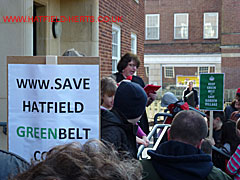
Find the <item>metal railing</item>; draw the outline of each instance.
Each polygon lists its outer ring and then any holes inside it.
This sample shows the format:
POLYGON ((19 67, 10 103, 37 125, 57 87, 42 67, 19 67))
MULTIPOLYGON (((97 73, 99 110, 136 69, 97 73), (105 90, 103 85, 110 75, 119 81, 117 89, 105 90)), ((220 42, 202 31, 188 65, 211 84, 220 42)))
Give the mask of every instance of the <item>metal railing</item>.
POLYGON ((223 151, 223 150, 212 145, 212 149, 225 156, 225 157, 230 158, 231 156, 223 151))
MULTIPOLYGON (((163 129, 156 143, 154 141, 154 147, 152 148, 156 148, 158 144, 159 144, 162 139, 163 136, 167 130, 167 128, 171 126, 170 124, 156 124, 148 135, 147 138, 150 142, 150 139, 154 136, 152 135, 157 134, 157 129, 159 128, 163 128, 163 129)), ((139 158, 141 156, 144 149, 145 148, 144 145, 140 145, 139 150, 138 148, 137 158, 139 158)))

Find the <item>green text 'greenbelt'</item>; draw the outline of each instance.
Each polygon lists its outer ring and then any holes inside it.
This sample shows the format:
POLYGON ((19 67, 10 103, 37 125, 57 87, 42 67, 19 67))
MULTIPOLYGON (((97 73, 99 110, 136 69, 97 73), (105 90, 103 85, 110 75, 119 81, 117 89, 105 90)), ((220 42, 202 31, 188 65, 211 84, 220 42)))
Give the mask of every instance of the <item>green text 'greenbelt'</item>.
POLYGON ((92 130, 89 128, 48 128, 30 127, 19 126, 16 130, 17 131, 17 135, 22 138, 27 138, 46 139, 88 139, 89 137, 89 132, 92 130))

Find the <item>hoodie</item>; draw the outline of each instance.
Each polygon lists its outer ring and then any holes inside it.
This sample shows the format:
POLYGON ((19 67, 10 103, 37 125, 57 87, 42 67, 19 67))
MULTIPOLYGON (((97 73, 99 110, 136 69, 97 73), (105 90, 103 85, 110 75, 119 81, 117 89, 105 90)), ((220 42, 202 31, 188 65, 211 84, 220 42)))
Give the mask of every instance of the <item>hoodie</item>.
POLYGON ((155 170, 162 179, 169 180, 196 180, 205 179, 209 174, 213 168, 213 164, 211 160, 211 156, 205 154, 200 150, 191 145, 176 141, 167 141, 159 146, 156 151, 150 150, 149 149, 148 153, 151 157, 153 166, 155 170))
POLYGON ((118 151, 125 151, 129 152, 132 157, 136 158, 137 156, 136 136, 137 128, 139 128, 135 125, 133 125, 127 121, 127 119, 119 112, 113 108, 114 109, 110 111, 108 110, 102 110, 101 108, 101 139, 108 142, 112 143, 118 151))

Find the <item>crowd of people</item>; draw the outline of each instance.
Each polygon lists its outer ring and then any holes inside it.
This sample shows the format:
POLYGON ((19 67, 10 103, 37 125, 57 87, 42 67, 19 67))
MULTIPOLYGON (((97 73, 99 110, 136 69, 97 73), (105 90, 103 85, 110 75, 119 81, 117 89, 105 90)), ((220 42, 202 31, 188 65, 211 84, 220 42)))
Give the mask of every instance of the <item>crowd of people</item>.
MULTIPOLYGON (((159 179, 168 180, 199 180, 204 179, 211 180, 220 179, 218 180, 240 179, 240 88, 236 91, 236 96, 231 105, 227 106, 224 111, 217 111, 213 112, 213 139, 207 139, 208 133, 208 121, 202 115, 195 111, 189 110, 182 110, 175 115, 167 132, 167 140, 159 145, 156 150, 150 150, 147 152, 151 159, 147 159, 137 160, 137 154, 138 148, 142 143, 146 148, 149 144, 148 134, 150 129, 146 112, 146 107, 150 105, 156 98, 156 93, 151 93, 147 94, 144 90, 145 85, 143 80, 135 74, 140 65, 140 61, 136 55, 130 53, 126 53, 119 62, 117 67, 118 72, 113 74, 109 77, 103 77, 101 80, 101 140, 89 140, 84 144, 74 143, 57 146, 50 150, 43 161, 37 163, 33 162, 30 164, 16 155, 8 152, 0 152, 0 158, 1 162, 0 171, 0 179, 25 180, 65 180, 69 179, 74 180, 96 179, 103 180, 113 179, 128 180, 142 179, 151 180, 159 179), (214 158, 215 156, 211 149, 213 145, 231 156, 230 160, 226 162, 223 166, 215 163, 214 158)), ((193 87, 193 83, 190 82, 188 87, 183 93, 183 101, 187 101, 188 94, 192 92, 194 99, 194 107, 198 108, 198 96, 197 92, 193 87)), ((206 116, 209 117, 209 112, 206 112, 206 116)))

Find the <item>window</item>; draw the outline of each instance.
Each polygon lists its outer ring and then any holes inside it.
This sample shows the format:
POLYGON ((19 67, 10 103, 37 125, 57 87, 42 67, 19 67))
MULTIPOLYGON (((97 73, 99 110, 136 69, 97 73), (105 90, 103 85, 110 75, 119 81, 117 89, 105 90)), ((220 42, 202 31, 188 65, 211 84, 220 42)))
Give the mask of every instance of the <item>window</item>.
POLYGON ((159 23, 160 15, 158 14, 147 14, 146 17, 146 40, 158 40, 159 38, 159 31, 160 27, 159 23))
POLYGON ((204 13, 204 27, 203 29, 204 39, 217 39, 218 37, 218 14, 217 12, 215 13, 204 13))
POLYGON ((117 64, 120 59, 120 44, 121 46, 120 37, 121 37, 120 34, 120 27, 114 24, 112 26, 112 73, 117 72, 117 64))
POLYGON ((198 67, 198 74, 203 73, 209 73, 209 67, 207 66, 203 67, 205 66, 201 67, 198 67))
POLYGON ((177 13, 179 14, 174 14, 174 39, 188 39, 188 13, 177 13))
POLYGON ((165 73, 164 77, 167 78, 174 78, 174 68, 172 67, 166 67, 163 69, 165 69, 164 73, 165 73))
POLYGON ((146 77, 149 77, 149 66, 144 66, 145 68, 145 73, 146 77))
POLYGON ((131 33, 131 51, 133 54, 137 54, 137 35, 133 33, 131 33))

